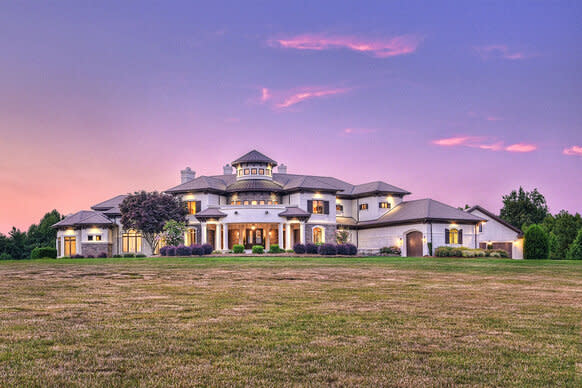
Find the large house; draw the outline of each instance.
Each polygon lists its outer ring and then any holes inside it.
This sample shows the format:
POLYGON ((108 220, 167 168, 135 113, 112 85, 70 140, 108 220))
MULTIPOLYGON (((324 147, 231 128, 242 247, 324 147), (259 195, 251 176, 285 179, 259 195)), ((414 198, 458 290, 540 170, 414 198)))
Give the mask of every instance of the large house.
MULTIPOLYGON (((481 207, 475 207, 465 211, 431 199, 405 201, 408 191, 381 181, 354 185, 334 177, 292 174, 286 173, 288 168, 254 149, 224 167, 221 175, 196 177, 195 172, 189 168, 181 171, 181 184, 166 190, 167 193, 181 198, 188 208, 188 227, 185 237, 186 245, 210 243, 219 251, 228 251, 236 244, 243 244, 248 250, 254 245, 262 245, 268 249, 271 244, 278 244, 281 248, 290 249, 297 243, 335 243, 337 230, 348 230, 350 242, 357 246, 360 253, 376 253, 381 247, 399 246, 403 256, 423 256, 440 246, 485 247, 490 244, 497 248, 505 249, 514 258, 522 258, 521 232, 481 207)), ((81 211, 67 217, 53 226, 58 229, 57 246, 59 257, 78 254, 95 256, 131 253, 155 254, 137 230, 122 230, 119 206, 126 196, 120 195, 92 206, 90 211, 81 211)))

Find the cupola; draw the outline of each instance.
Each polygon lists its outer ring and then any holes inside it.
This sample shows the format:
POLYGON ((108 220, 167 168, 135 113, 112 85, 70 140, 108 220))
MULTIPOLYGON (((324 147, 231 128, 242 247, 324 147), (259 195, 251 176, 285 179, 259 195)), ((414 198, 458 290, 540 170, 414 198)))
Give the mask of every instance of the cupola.
POLYGON ((272 180, 273 168, 278 165, 276 161, 255 150, 251 151, 232 162, 231 165, 235 168, 237 180, 257 179, 272 180))

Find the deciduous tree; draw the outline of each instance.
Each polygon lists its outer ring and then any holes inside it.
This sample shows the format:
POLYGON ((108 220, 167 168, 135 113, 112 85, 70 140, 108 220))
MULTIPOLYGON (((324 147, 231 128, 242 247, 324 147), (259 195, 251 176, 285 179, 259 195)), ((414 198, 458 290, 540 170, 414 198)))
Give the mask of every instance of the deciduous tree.
POLYGON ((536 189, 530 192, 525 191, 521 186, 517 191, 515 190, 508 195, 503 196, 503 206, 500 212, 500 217, 515 227, 524 229, 533 224, 542 223, 548 214, 548 209, 546 201, 543 195, 536 189))

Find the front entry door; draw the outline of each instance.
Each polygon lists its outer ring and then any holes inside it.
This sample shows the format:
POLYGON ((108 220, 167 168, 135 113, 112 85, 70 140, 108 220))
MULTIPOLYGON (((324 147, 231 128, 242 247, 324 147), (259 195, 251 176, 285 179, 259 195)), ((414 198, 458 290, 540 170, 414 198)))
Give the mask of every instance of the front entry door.
POLYGON ((411 257, 422 257, 423 255, 422 233, 417 231, 407 233, 406 238, 406 250, 407 248, 406 256, 411 257))
POLYGON ((245 249, 251 249, 253 245, 261 245, 264 247, 265 245, 263 237, 263 229, 262 229, 256 228, 258 229, 246 229, 245 240, 245 249))

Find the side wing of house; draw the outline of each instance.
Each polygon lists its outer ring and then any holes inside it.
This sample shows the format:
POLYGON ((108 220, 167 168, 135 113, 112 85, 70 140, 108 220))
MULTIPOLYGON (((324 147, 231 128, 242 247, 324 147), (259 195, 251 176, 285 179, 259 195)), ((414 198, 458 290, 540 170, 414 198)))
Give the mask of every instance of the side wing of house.
POLYGON ((502 249, 506 251, 511 258, 518 259, 523 259, 523 233, 517 228, 509 224, 491 212, 480 206, 474 206, 466 211, 469 213, 485 219, 487 222, 479 224, 477 237, 478 241, 478 247, 484 249, 490 248, 495 249, 502 249))

